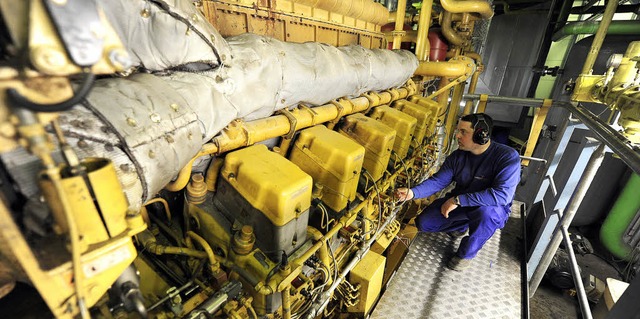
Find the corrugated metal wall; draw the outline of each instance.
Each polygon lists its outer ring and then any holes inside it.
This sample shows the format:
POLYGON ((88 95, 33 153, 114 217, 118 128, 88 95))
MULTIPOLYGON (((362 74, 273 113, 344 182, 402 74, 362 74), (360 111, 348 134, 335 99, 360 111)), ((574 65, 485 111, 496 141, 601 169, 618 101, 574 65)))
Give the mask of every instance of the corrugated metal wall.
MULTIPOLYGON (((483 55, 486 68, 479 80, 477 92, 482 93, 510 96, 525 97, 529 88, 533 74, 532 67, 535 65, 540 44, 546 28, 546 14, 538 12, 531 13, 509 14, 497 16, 492 19, 486 44, 483 55)), ((523 107, 498 107, 489 105, 487 111, 500 125, 513 126, 519 122, 523 107)))

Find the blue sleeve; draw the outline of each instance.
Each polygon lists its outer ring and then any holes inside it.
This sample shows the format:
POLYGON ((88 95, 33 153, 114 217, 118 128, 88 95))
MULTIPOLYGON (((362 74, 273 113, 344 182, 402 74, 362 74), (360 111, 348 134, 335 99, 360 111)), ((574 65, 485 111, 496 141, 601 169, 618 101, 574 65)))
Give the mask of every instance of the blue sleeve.
POLYGON ((440 169, 436 173, 420 184, 412 188, 411 189, 414 195, 414 198, 423 198, 428 197, 443 189, 447 186, 453 181, 454 173, 454 158, 453 154, 447 157, 444 162, 440 169))
POLYGON ((492 185, 484 190, 470 193, 462 194, 458 196, 461 206, 505 206, 511 204, 520 178, 520 160, 517 152, 515 151, 505 154, 503 158, 499 160, 498 165, 497 173, 493 180, 492 185))

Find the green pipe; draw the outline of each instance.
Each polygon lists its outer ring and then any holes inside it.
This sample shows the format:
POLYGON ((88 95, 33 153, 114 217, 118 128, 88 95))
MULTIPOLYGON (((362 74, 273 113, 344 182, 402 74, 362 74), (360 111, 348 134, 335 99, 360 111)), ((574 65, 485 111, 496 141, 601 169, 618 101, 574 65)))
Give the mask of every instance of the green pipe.
POLYGON ((600 231, 600 239, 604 246, 613 254, 628 261, 632 248, 623 241, 623 236, 636 214, 640 209, 640 196, 638 196, 638 189, 640 189, 640 176, 637 174, 633 174, 622 191, 604 222, 600 231))
MULTIPOLYGON (((561 29, 553 35, 552 40, 555 42, 560 40, 569 35, 584 34, 594 34, 598 29, 600 22, 598 21, 584 21, 580 22, 576 22, 567 24, 561 29)), ((612 35, 636 35, 640 34, 640 21, 612 21, 608 29, 607 34, 612 35)))

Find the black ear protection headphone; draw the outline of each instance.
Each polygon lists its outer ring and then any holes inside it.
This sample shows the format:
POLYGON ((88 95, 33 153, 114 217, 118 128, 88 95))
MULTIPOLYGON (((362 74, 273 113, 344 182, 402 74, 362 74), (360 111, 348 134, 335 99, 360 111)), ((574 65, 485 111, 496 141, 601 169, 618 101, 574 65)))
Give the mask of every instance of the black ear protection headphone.
POLYGON ((488 130, 489 126, 485 119, 485 117, 481 114, 476 114, 476 122, 473 129, 474 129, 472 139, 476 143, 482 145, 488 143, 490 139, 490 135, 488 130), (485 125, 479 125, 481 121, 485 125))

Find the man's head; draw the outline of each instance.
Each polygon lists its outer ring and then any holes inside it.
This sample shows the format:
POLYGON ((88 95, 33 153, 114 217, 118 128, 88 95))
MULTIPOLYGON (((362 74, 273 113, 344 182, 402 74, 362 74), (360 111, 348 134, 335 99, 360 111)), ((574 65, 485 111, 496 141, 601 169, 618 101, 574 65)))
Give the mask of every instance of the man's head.
POLYGON ((459 149, 467 151, 484 151, 488 145, 493 127, 493 121, 488 115, 481 113, 474 114, 469 114, 462 117, 457 126, 456 138, 458 141, 459 149))

